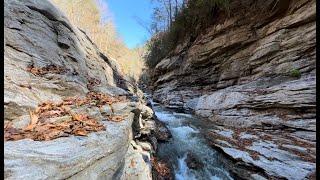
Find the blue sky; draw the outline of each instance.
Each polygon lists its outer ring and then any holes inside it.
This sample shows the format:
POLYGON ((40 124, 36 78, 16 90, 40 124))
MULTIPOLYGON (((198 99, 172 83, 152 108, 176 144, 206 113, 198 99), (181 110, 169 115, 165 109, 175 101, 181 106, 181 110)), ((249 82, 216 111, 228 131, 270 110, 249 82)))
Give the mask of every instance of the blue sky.
POLYGON ((137 21, 135 17, 137 17, 148 24, 150 24, 152 11, 152 5, 151 0, 102 0, 107 3, 109 11, 110 11, 118 32, 120 36, 129 48, 133 48, 138 45, 143 44, 148 38, 149 40, 150 35, 147 30, 140 25, 137 21))

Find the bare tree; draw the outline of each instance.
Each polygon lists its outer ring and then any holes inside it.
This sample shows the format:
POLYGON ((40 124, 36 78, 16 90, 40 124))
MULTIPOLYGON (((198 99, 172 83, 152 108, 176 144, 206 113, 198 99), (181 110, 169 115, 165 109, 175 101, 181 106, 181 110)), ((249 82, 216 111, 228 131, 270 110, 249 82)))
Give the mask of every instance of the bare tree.
POLYGON ((146 24, 148 23, 142 20, 142 19, 137 16, 133 16, 133 17, 138 24, 142 27, 151 35, 153 34, 152 30, 148 24, 146 24))
POLYGON ((163 6, 156 10, 158 10, 160 9, 159 13, 163 8, 165 11, 166 16, 165 14, 164 16, 166 20, 167 24, 165 25, 166 29, 170 29, 169 28, 172 23, 172 0, 157 0, 160 5, 163 6))
POLYGON ((182 0, 182 8, 185 8, 188 2, 188 0, 182 0))
POLYGON ((178 0, 175 0, 175 17, 177 17, 178 11, 178 0))
POLYGON ((164 31, 168 30, 175 19, 177 17, 179 10, 187 0, 150 0, 157 5, 155 9, 154 7, 154 14, 153 21, 154 21, 151 25, 154 29, 154 27, 158 27, 155 29, 159 29, 160 26, 162 31, 164 31), (154 25, 157 24, 159 25, 154 25), (164 25, 163 27, 161 26, 164 25))
POLYGON ((169 29, 172 23, 172 5, 171 0, 168 0, 169 9, 168 7, 169 11, 169 29))

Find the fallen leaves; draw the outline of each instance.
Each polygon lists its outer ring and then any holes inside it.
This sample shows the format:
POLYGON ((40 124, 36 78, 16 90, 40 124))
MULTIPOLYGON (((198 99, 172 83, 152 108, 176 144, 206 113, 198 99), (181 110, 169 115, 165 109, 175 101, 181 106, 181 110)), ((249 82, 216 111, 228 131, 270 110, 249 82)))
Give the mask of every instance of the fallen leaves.
POLYGON ((83 129, 78 129, 74 131, 74 134, 80 136, 85 136, 89 133, 85 130, 83 129))
POLYGON ((91 105, 95 106, 100 107, 107 104, 110 105, 114 103, 122 101, 122 102, 126 101, 126 97, 124 96, 114 97, 100 93, 94 92, 89 92, 86 96, 85 98, 69 98, 64 100, 63 103, 65 105, 70 105, 74 104, 78 106, 87 105, 91 105))
POLYGON ((118 122, 120 122, 124 120, 124 117, 122 116, 117 115, 113 116, 107 116, 109 121, 118 122))
POLYGON ((253 160, 258 160, 261 158, 259 157, 260 155, 261 154, 255 151, 250 151, 248 150, 249 153, 253 160))
POLYGON ((93 92, 89 92, 87 95, 87 99, 92 102, 95 102, 95 105, 99 107, 100 107, 107 104, 111 105, 111 104, 122 101, 126 101, 126 98, 124 96, 114 97, 110 96, 100 93, 93 92))
POLYGON ((164 179, 169 179, 169 180, 173 179, 172 176, 172 172, 170 166, 169 168, 169 164, 162 160, 158 160, 156 157, 152 157, 151 160, 152 165, 153 169, 153 170, 157 175, 158 176, 163 178, 164 179))
POLYGON ((92 90, 94 86, 101 84, 101 81, 95 78, 89 78, 88 81, 87 88, 90 90, 92 90))
POLYGON ((60 117, 69 114, 68 110, 70 110, 70 108, 66 107, 63 103, 57 104, 52 103, 54 102, 46 102, 41 104, 36 108, 35 112, 40 121, 44 121, 46 119, 56 117, 60 117))
POLYGON ((30 120, 30 125, 33 125, 37 123, 38 121, 38 116, 31 111, 29 111, 31 122, 30 120))
POLYGON ((12 123, 10 122, 6 124, 5 123, 4 130, 4 139, 6 140, 10 140, 17 139, 15 140, 23 139, 23 135, 21 134, 21 130, 17 129, 13 127, 12 128, 12 123))
POLYGON ((35 124, 32 123, 23 129, 16 129, 11 126, 5 126, 5 140, 18 140, 28 138, 39 141, 57 139, 55 138, 62 137, 72 135, 86 136, 89 132, 95 132, 105 130, 104 126, 94 119, 82 114, 76 114, 71 119, 61 122, 56 123, 46 122, 48 121, 41 122, 39 121, 35 124))
POLYGON ((52 64, 44 67, 34 67, 34 65, 31 65, 27 67, 27 71, 30 72, 35 75, 40 76, 44 75, 48 73, 61 74, 66 72, 67 71, 64 67, 60 66, 57 66, 52 64))
MULTIPOLYGON (((39 141, 43 141, 50 140, 71 135, 84 136, 88 135, 91 132, 96 132, 105 130, 105 126, 95 119, 91 117, 86 114, 75 114, 71 112, 72 108, 78 107, 84 105, 96 106, 100 107, 106 104, 110 104, 121 101, 125 101, 125 98, 113 97, 101 93, 91 92, 86 95, 86 98, 81 98, 71 97, 64 99, 61 103, 45 102, 41 104, 33 111, 29 111, 30 118, 30 122, 28 126, 22 129, 17 129, 12 126, 12 123, 5 123, 4 130, 5 134, 4 139, 8 141, 13 140, 18 140, 28 138, 39 141), (52 121, 53 118, 59 118, 60 116, 63 121, 52 121)), ((116 115, 112 116, 108 116, 108 120, 116 122, 124 121, 124 117, 116 115)))

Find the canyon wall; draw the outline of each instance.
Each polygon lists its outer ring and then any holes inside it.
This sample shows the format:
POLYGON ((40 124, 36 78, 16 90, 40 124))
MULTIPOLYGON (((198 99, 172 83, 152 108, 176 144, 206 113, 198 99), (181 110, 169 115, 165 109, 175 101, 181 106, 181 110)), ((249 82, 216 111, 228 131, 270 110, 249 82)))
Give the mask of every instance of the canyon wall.
POLYGON ((151 172, 150 153, 152 149, 148 143, 142 143, 136 139, 142 135, 149 136, 153 126, 153 111, 145 105, 141 99, 141 92, 122 75, 116 62, 103 54, 83 31, 72 25, 63 13, 46 0, 5 0, 4 5, 4 121, 5 126, 4 159, 4 169, 5 179, 126 179, 151 179, 151 172), (108 103, 113 97, 124 96, 128 100, 112 103, 108 103), (35 112, 46 114, 44 119, 35 118, 35 112), (125 119, 112 119, 115 114, 125 119), (96 124, 100 124, 99 129, 94 130, 96 124), (74 129, 74 125, 83 127, 79 129, 74 129), (62 134, 61 129, 69 129, 62 134), (96 99, 88 103, 91 97, 96 99), (24 135, 31 138, 23 138, 24 135), (101 97, 105 97, 104 101, 101 97))
POLYGON ((214 25, 207 29, 192 42, 188 40, 178 46, 172 54, 158 63, 155 69, 149 70, 150 74, 154 100, 164 104, 170 108, 180 109, 193 112, 201 117, 210 119, 215 128, 207 132, 207 140, 213 147, 218 149, 231 159, 238 167, 231 170, 239 176, 246 179, 272 178, 281 179, 301 179, 315 177, 316 139, 316 0, 257 0, 231 1, 229 14, 224 12, 220 12, 214 25))

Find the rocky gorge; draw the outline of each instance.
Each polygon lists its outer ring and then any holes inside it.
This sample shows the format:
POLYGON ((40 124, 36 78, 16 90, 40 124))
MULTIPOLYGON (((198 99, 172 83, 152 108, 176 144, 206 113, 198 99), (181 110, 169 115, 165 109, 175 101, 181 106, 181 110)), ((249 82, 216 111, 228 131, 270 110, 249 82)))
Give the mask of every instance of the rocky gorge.
POLYGON ((315 179, 316 165, 316 0, 237 0, 231 1, 228 12, 221 11, 217 15, 215 23, 196 37, 189 37, 156 65, 155 69, 148 69, 146 73, 149 80, 147 87, 141 88, 123 73, 116 60, 103 53, 83 30, 73 25, 64 14, 48 0, 4 0, 4 169, 5 179, 153 179, 315 179))
POLYGON ((316 18, 316 0, 267 0, 261 1, 245 0, 243 1, 232 1, 229 8, 230 16, 223 12, 217 15, 217 21, 197 37, 186 39, 184 43, 179 44, 174 51, 158 63, 154 69, 147 70, 150 80, 149 85, 153 94, 153 100, 175 110, 192 112, 200 118, 209 119, 210 128, 205 132, 208 144, 222 153, 230 160, 230 170, 240 178, 245 179, 310 179, 315 178, 316 160, 316 18))

